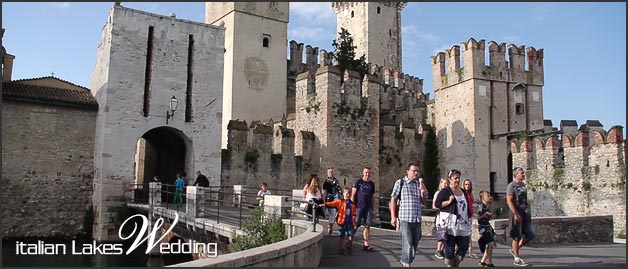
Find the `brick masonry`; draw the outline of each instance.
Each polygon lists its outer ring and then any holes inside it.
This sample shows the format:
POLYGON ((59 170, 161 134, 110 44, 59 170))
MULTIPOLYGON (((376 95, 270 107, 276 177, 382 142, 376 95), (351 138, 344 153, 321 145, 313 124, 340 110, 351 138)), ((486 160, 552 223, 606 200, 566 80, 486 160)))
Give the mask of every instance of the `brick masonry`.
POLYGON ((83 219, 87 209, 91 206, 93 170, 93 154, 96 111, 92 110, 3 100, 2 111, 2 198, 3 204, 2 217, 3 237, 22 236, 73 236, 83 231, 83 219))

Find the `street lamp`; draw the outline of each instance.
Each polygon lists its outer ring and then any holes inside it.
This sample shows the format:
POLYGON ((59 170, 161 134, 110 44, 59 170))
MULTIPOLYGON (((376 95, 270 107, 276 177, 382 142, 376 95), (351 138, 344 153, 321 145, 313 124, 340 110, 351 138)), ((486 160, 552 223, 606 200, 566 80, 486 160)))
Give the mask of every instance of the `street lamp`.
POLYGON ((168 103, 169 105, 169 110, 167 110, 166 124, 168 124, 168 120, 173 117, 176 110, 177 109, 178 101, 174 95, 170 98, 170 99, 168 103))

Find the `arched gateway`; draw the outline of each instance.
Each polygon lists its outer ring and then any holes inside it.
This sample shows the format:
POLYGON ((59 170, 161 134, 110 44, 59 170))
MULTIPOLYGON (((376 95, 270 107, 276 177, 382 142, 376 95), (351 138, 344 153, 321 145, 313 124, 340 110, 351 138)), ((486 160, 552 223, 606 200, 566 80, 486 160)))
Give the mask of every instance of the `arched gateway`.
MULTIPOLYGON (((162 16, 131 9, 116 5, 111 10, 107 22, 103 28, 102 40, 98 47, 98 57, 91 77, 90 88, 99 105, 96 123, 94 159, 94 188, 92 200, 95 211, 93 237, 98 240, 119 240, 114 222, 116 207, 124 203, 124 192, 132 183, 145 182, 157 174, 165 184, 173 183, 177 172, 184 172, 191 176, 197 170, 201 170, 209 179, 212 185, 220 185, 220 174, 224 37, 224 28, 178 19, 172 16, 162 16)), ((193 177, 188 177, 188 184, 192 183, 193 177)))

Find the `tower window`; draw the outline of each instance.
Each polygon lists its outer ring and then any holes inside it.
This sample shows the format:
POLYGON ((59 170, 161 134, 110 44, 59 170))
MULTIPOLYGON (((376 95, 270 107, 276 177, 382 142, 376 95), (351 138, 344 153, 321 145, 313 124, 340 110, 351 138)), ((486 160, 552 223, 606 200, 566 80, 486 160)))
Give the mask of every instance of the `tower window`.
POLYGON ((381 8, 379 7, 377 7, 377 14, 381 14, 381 8))
POLYGON ((351 11, 351 18, 355 17, 354 16, 354 11, 351 11))
POLYGON ((515 110, 516 114, 521 115, 519 114, 524 114, 524 107, 523 103, 518 103, 516 104, 515 105, 515 110))
POLYGON ((266 34, 263 34, 262 40, 262 44, 264 48, 265 46, 267 49, 270 45, 270 35, 266 34))

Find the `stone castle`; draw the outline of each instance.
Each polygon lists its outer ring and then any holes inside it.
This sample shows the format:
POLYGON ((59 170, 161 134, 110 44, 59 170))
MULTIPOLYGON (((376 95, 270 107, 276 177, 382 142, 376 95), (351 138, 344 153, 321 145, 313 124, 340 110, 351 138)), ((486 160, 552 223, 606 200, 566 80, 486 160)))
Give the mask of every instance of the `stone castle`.
MULTIPOLYGON (((423 79, 402 73, 401 56, 401 12, 406 3, 372 2, 332 2, 339 28, 346 28, 354 39, 358 55, 365 54, 370 71, 362 77, 354 70, 338 70, 333 53, 294 41, 287 42, 289 2, 207 2, 205 23, 177 19, 175 15, 163 16, 115 5, 108 15, 89 88, 91 95, 90 106, 77 106, 79 96, 53 103, 50 96, 26 95, 23 84, 44 83, 47 88, 68 88, 76 85, 53 78, 3 82, 3 89, 15 89, 11 95, 3 90, 3 167, 3 201, 14 201, 6 195, 15 191, 34 197, 42 190, 22 186, 17 182, 61 182, 64 188, 81 187, 84 207, 95 206, 94 237, 101 240, 115 239, 115 207, 123 203, 128 184, 148 182, 155 174, 171 185, 177 172, 202 170, 213 185, 229 186, 238 184, 255 187, 263 182, 280 189, 301 188, 310 172, 324 177, 326 167, 334 167, 343 186, 350 186, 366 165, 372 168, 378 196, 389 196, 393 181, 404 174, 408 161, 424 162, 427 132, 432 129, 438 140, 440 171, 456 168, 473 181, 475 192, 484 189, 503 197, 514 165, 528 168, 535 216, 615 214, 615 234, 625 233, 625 142, 621 125, 606 130, 595 120, 578 127, 574 121, 562 121, 559 129, 543 118, 543 50, 488 41, 489 64, 485 62, 486 42, 472 38, 432 57, 434 98, 423 92, 423 79), (30 140, 22 138, 26 132, 43 134, 45 123, 56 124, 48 134, 58 146, 37 163, 47 167, 29 167, 16 156, 36 159, 23 154, 30 140), (82 144, 69 143, 66 128, 78 128, 82 144), (80 151, 80 160, 73 153, 62 162, 55 157, 59 152, 80 151), (76 118, 87 123, 80 126, 65 123, 62 118, 76 118), (177 98, 178 109, 170 115, 168 99, 177 98)), ((16 204, 3 212, 5 235, 34 235, 71 234, 82 225, 83 212, 57 205, 65 219, 73 219, 72 226, 20 225, 20 219, 40 220, 47 217, 16 204)), ((4 67, 9 66, 13 55, 3 54, 4 67)), ((434 187, 438 178, 425 178, 434 187)), ((84 88, 71 93, 76 95, 88 90, 84 88)))

